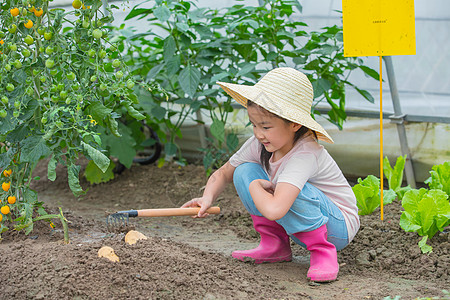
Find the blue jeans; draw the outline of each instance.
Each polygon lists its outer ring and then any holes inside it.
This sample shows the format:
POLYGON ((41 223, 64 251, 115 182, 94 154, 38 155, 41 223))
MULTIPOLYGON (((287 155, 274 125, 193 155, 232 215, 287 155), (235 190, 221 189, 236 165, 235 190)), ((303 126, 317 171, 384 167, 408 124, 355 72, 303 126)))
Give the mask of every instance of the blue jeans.
MULTIPOLYGON (((324 225, 327 226, 328 241, 334 244, 337 250, 343 249, 348 243, 348 234, 346 224, 342 213, 336 205, 320 190, 307 182, 299 194, 291 207, 284 217, 275 221, 281 225, 296 243, 306 248, 307 247, 293 235, 295 233, 312 231, 324 225)), ((256 207, 249 191, 249 186, 252 181, 258 179, 262 179, 269 180, 268 176, 260 164, 254 163, 245 163, 238 166, 234 172, 233 179, 236 190, 247 211, 252 215, 263 216, 256 207)))

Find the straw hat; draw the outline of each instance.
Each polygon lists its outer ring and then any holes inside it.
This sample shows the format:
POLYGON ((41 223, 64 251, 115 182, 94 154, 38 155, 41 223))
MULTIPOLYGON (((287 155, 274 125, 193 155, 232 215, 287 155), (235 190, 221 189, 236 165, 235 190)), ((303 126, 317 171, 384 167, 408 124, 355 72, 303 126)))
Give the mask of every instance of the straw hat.
POLYGON ((318 139, 322 140, 329 143, 333 143, 332 139, 322 126, 313 119, 311 115, 311 107, 313 99, 313 88, 306 75, 299 71, 288 67, 284 67, 271 70, 253 86, 234 84, 222 82, 217 82, 227 93, 239 103, 247 108, 247 100, 252 101, 270 112, 285 119, 304 126, 316 132, 318 139))

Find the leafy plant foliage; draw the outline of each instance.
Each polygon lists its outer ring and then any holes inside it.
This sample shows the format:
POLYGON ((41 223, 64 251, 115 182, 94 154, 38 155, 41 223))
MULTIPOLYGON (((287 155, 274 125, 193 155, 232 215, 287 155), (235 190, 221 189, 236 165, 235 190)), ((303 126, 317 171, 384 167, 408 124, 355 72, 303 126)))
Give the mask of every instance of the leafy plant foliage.
MULTIPOLYGON (((140 102, 144 109, 152 116, 154 121, 161 130, 160 135, 169 135, 165 148, 166 158, 181 154, 176 138, 181 136, 180 128, 186 119, 192 119, 199 124, 204 124, 204 118, 211 119, 209 146, 202 149, 205 153, 204 164, 207 169, 219 166, 228 155, 236 150, 238 143, 236 134, 226 129, 225 125, 233 109, 231 100, 215 85, 218 80, 246 84, 254 84, 261 76, 274 67, 292 66, 305 72, 314 86, 315 96, 314 108, 323 101, 329 103, 331 109, 327 116, 328 120, 341 128, 346 117, 345 110, 345 86, 352 86, 366 99, 373 102, 372 96, 367 92, 356 87, 346 80, 351 70, 359 69, 369 76, 378 79, 377 72, 363 65, 362 59, 348 58, 343 57, 342 27, 336 26, 326 27, 317 32, 308 32, 306 23, 294 19, 294 14, 301 13, 302 7, 298 1, 265 1, 261 6, 235 5, 221 9, 197 8, 194 1, 159 1, 152 7, 148 8, 141 7, 150 1, 145 1, 132 9, 125 20, 146 20, 148 31, 135 33, 132 29, 124 27, 117 28, 121 35, 116 38, 122 42, 121 49, 134 72, 150 82, 156 82, 166 90, 167 94, 155 94, 140 102)), ((313 109, 314 115, 319 112, 313 109)))

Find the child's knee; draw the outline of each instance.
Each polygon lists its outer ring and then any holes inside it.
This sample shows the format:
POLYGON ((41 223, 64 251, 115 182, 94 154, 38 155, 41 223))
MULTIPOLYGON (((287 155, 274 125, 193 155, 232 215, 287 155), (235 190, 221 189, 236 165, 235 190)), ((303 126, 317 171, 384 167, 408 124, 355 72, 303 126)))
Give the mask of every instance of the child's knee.
POLYGON ((235 185, 240 184, 249 180, 253 181, 255 176, 262 171, 263 172, 262 168, 259 164, 250 162, 245 163, 241 164, 234 170, 233 177, 233 181, 235 185))

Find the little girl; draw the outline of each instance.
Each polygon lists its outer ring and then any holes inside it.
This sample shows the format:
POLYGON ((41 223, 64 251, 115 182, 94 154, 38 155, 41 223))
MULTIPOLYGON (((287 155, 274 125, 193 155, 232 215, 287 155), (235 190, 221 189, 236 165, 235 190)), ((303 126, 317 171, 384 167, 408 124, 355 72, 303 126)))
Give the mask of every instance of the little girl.
POLYGON ((230 159, 209 178, 202 197, 193 199, 181 207, 201 207, 197 217, 207 217, 206 211, 228 183, 233 181, 238 194, 246 209, 251 215, 254 227, 261 237, 259 246, 253 250, 233 251, 232 257, 244 261, 252 260, 256 263, 290 261, 292 257, 290 238, 310 251, 310 267, 307 274, 308 279, 319 283, 336 280, 339 269, 336 251, 344 248, 354 237, 360 225, 355 197, 351 188, 334 160, 317 140, 334 143, 328 133, 311 116, 311 106, 313 98, 313 88, 307 77, 302 72, 286 67, 272 70, 253 86, 217 82, 221 87, 240 104, 247 108, 249 117, 254 133, 230 159))

